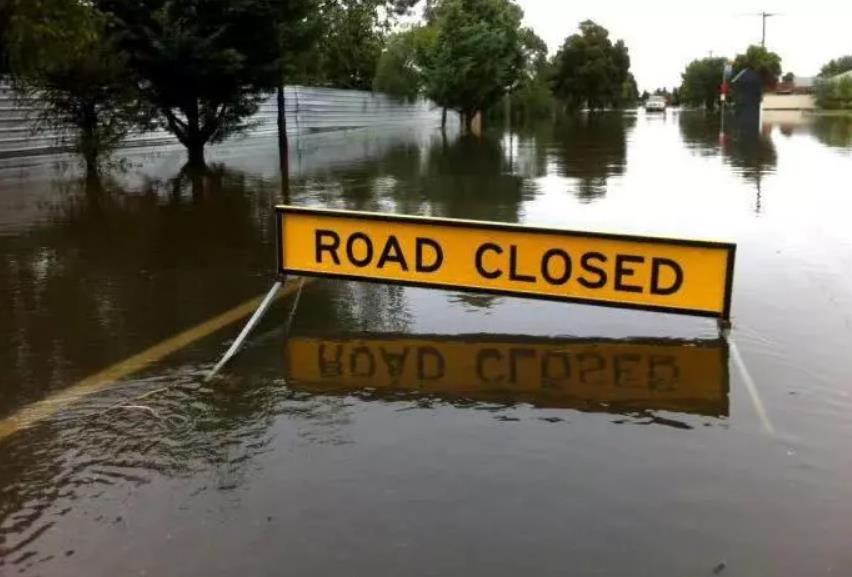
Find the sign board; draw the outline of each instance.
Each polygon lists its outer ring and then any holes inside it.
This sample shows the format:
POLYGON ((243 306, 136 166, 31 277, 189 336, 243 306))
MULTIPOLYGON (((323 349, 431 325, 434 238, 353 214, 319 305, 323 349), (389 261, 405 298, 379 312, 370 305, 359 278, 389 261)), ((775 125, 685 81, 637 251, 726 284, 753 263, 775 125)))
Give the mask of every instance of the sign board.
POLYGON ((277 206, 279 272, 471 291, 727 318, 730 313, 735 244, 583 232, 474 221, 277 206))
POLYGON ((728 415, 728 380, 727 345, 723 339, 696 341, 660 340, 554 340, 515 336, 474 337, 406 336, 366 336, 343 338, 289 337, 286 346, 288 382, 292 386, 326 394, 417 395, 434 395, 442 398, 504 403, 526 402, 539 407, 615 412, 650 410, 662 410, 716 416, 728 415))

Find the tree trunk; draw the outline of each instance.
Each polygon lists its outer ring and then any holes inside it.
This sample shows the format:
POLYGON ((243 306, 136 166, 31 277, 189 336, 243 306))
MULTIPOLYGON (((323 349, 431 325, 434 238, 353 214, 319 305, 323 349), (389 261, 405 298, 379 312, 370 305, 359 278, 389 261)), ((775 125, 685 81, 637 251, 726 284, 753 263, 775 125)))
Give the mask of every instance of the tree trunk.
POLYGON ((84 102, 81 107, 79 128, 80 132, 78 147, 86 165, 87 176, 98 173, 98 156, 99 150, 97 130, 98 120, 98 115, 94 103, 88 102, 84 102))
POLYGON ((277 118, 279 157, 279 161, 281 185, 281 192, 284 203, 289 203, 289 146, 287 134, 286 111, 286 105, 283 81, 279 81, 277 89, 277 118))
POLYGON ((206 141, 202 133, 199 109, 197 100, 193 99, 184 112, 187 120, 186 127, 186 139, 184 144, 187 149, 188 157, 188 165, 194 168, 201 168, 205 167, 204 148, 206 141))
POLYGON ((204 144, 196 139, 185 144, 188 155, 188 165, 194 168, 202 168, 206 166, 204 154, 204 144))

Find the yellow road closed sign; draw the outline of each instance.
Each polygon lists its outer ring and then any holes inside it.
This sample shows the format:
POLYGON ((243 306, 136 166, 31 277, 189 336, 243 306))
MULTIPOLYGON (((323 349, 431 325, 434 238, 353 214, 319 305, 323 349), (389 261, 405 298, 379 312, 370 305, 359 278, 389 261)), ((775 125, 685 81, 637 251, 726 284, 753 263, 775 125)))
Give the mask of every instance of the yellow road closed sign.
POLYGON ((279 272, 481 292, 726 318, 730 315, 735 245, 727 243, 583 232, 454 219, 418 217, 285 206, 277 206, 279 272))

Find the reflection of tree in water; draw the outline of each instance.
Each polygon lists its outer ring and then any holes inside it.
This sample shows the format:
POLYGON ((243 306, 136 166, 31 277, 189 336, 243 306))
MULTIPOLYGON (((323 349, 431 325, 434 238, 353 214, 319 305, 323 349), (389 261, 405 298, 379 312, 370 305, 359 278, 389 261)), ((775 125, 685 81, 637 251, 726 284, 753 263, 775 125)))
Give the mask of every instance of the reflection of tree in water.
POLYGON ((718 155, 720 148, 720 130, 721 122, 719 113, 710 113, 703 111, 682 111, 678 116, 678 124, 682 140, 688 149, 702 156, 709 156, 718 155))
POLYGON ((777 154, 770 135, 771 126, 767 125, 767 130, 762 132, 756 118, 734 118, 722 139, 722 152, 727 162, 747 181, 754 184, 756 190, 755 211, 760 212, 761 206, 762 182, 764 175, 774 172, 777 161, 777 154))
POLYGON ((570 116, 559 118, 555 127, 554 137, 558 146, 557 169, 560 175, 578 180, 575 193, 581 201, 590 202, 606 194, 609 177, 622 175, 626 167, 626 135, 635 125, 636 117, 618 112, 604 112, 570 116))
POLYGON ((844 116, 818 116, 813 119, 811 126, 811 131, 818 140, 826 146, 842 148, 852 148, 852 117, 844 116))
POLYGON ((149 181, 139 193, 126 191, 110 179, 96 186, 75 180, 60 182, 56 201, 49 209, 49 218, 19 235, 1 240, 5 257, 0 264, 0 285, 10 288, 0 326, 0 340, 13 345, 0 349, 0 363, 3 367, 4 394, 0 402, 0 414, 22 404, 45 396, 50 389, 63 386, 235 305, 266 287, 271 269, 269 257, 274 251, 274 227, 268 212, 276 191, 273 186, 240 173, 216 169, 193 186, 183 178, 163 182, 149 181))

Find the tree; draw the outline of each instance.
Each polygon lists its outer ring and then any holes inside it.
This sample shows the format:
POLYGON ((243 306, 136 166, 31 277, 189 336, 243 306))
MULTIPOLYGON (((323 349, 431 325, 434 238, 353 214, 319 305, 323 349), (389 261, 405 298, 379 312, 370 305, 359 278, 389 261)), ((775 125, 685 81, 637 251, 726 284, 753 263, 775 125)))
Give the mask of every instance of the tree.
POLYGON ((752 70, 760 76, 764 90, 773 88, 777 85, 779 77, 781 74, 781 57, 775 53, 768 50, 761 46, 753 45, 748 47, 747 51, 743 54, 738 54, 735 59, 733 65, 733 72, 735 75, 742 70, 748 68, 752 70))
POLYGON ((276 2, 287 0, 94 0, 109 17, 109 29, 118 46, 127 53, 128 63, 139 79, 139 87, 163 117, 165 127, 187 148, 189 165, 204 166, 204 145, 222 140, 246 127, 245 120, 256 111, 264 93, 276 87, 279 73, 279 23, 276 2))
POLYGON ((817 85, 816 90, 816 103, 820 108, 829 109, 839 109, 852 110, 852 78, 846 77, 836 79, 821 80, 817 85))
POLYGON ((852 53, 832 60, 822 66, 819 75, 820 78, 830 78, 839 74, 852 70, 852 53))
POLYGON ((673 87, 671 94, 671 100, 670 104, 673 106, 681 106, 682 102, 681 92, 678 87, 673 87))
POLYGON ((628 50, 624 43, 620 40, 613 44, 606 29, 590 20, 580 23, 580 33, 568 37, 554 59, 554 75, 552 86, 557 97, 563 100, 568 108, 574 110, 585 107, 595 110, 611 106, 617 106, 621 98, 624 84, 628 77, 630 62, 628 50))
POLYGON ((719 100, 720 88, 723 78, 724 70, 727 59, 722 57, 710 57, 706 58, 696 59, 689 63, 682 74, 682 82, 680 90, 680 100, 688 106, 703 106, 709 110, 714 110, 719 100))
POLYGON ((613 102, 613 105, 620 108, 635 106, 639 99, 638 85, 632 73, 628 72, 626 77, 622 84, 621 90, 617 100, 613 102))
POLYGON ((459 111, 465 120, 466 128, 470 129, 475 113, 486 110, 520 81, 524 64, 520 27, 522 11, 512 0, 443 0, 435 9, 432 16, 437 33, 434 45, 429 55, 426 74, 428 95, 438 104, 459 111))
POLYGON ((126 65, 126 56, 106 37, 104 16, 88 4, 73 0, 14 0, 6 40, 13 80, 20 95, 37 99, 45 106, 36 121, 40 124, 61 131, 74 129, 73 148, 82 154, 90 176, 97 176, 98 161, 102 154, 112 148, 133 128, 148 126, 152 112, 143 102, 133 83, 126 65))
POLYGON ((373 81, 373 89, 404 101, 413 101, 426 91, 426 73, 428 55, 434 45, 436 34, 434 27, 422 25, 390 37, 377 65, 376 75, 373 81))
POLYGON ((795 79, 795 74, 789 71, 783 75, 782 80, 783 82, 788 83, 792 83, 795 79))
POLYGON ((551 114, 553 109, 553 98, 549 85, 551 71, 546 43, 529 28, 523 28, 521 32, 521 44, 524 61, 520 77, 516 85, 510 89, 509 100, 511 115, 513 119, 529 119, 542 118, 551 114))
POLYGON ((340 88, 347 89, 370 90, 385 41, 385 33, 390 23, 382 20, 382 13, 387 3, 381 0, 332 0, 327 2, 321 14, 324 30, 319 47, 319 56, 321 60, 321 74, 323 83, 340 88))

